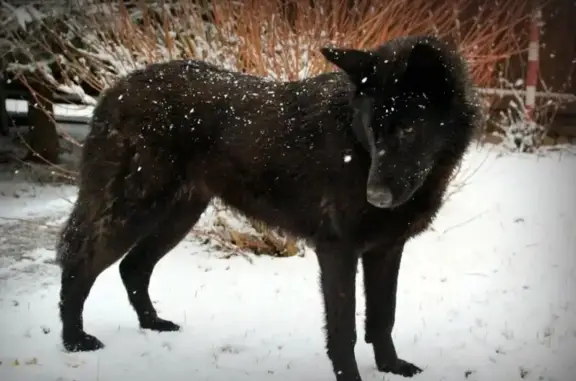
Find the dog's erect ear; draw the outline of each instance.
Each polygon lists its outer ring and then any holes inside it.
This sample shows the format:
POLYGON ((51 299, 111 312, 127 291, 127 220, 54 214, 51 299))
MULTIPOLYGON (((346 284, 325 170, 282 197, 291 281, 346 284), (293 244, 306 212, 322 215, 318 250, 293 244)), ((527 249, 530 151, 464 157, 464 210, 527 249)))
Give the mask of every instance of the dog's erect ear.
POLYGON ((346 48, 339 48, 325 47, 320 49, 325 58, 345 72, 356 86, 361 87, 369 86, 370 82, 377 70, 378 61, 376 55, 372 52, 346 48))
POLYGON ((444 75, 447 68, 443 59, 444 56, 443 51, 440 46, 433 41, 429 42, 425 40, 424 41, 417 43, 413 48, 408 58, 407 67, 410 71, 417 71, 424 72, 431 76, 436 75, 444 75))
POLYGON ((424 94, 438 104, 449 102, 454 94, 453 69, 448 59, 446 50, 449 47, 436 40, 427 40, 425 39, 415 44, 408 57, 406 63, 406 68, 403 77, 406 85, 413 91, 424 94))

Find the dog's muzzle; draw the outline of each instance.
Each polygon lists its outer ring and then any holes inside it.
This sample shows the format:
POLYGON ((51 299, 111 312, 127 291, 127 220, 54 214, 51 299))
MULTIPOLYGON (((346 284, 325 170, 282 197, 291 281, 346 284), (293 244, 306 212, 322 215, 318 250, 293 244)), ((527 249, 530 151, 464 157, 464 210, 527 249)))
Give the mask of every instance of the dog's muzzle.
POLYGON ((393 196, 391 192, 388 188, 384 187, 367 187, 367 201, 374 206, 380 208, 390 208, 394 201, 393 196))

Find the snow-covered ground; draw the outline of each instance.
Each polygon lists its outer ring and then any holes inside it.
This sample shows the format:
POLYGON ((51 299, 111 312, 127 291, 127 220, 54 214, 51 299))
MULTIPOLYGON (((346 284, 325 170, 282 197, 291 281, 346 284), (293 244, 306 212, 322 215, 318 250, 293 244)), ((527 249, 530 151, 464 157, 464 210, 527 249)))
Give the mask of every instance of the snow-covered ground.
MULTIPOLYGON (((74 187, 56 186, 31 187, 28 183, 12 180, 0 184, 0 376, 1 381, 138 380, 142 381, 227 380, 334 380, 324 349, 322 326, 322 306, 317 279, 318 267, 313 255, 280 259, 253 257, 252 263, 243 256, 227 257, 195 239, 193 233, 159 263, 152 278, 151 293, 162 316, 184 326, 179 333, 156 333, 140 330, 121 283, 116 264, 100 276, 85 308, 85 328, 108 345, 99 352, 72 354, 63 352, 59 340, 60 326, 57 314, 59 270, 53 263, 54 235, 69 209, 75 193, 74 187)), ((407 245, 400 277, 398 309, 395 337, 400 356, 426 369, 413 380, 538 380, 575 381, 576 360, 576 155, 549 153, 544 157, 522 154, 498 155, 485 149, 473 149, 464 165, 464 176, 480 168, 443 208, 433 228, 407 245)), ((359 340, 356 351, 364 381, 402 379, 394 376, 384 376, 375 370, 370 347, 363 342, 363 297, 359 286, 359 340)))

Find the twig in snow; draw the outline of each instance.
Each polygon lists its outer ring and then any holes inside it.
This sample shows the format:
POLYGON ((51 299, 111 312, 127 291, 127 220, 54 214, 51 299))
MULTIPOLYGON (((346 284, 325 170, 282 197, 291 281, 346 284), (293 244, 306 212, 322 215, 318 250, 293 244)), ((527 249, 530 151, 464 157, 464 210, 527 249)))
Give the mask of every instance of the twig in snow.
POLYGON ((55 225, 50 225, 50 224, 38 221, 23 219, 24 218, 10 217, 6 217, 0 216, 0 220, 21 222, 31 224, 38 225, 51 228, 55 227, 55 225))
POLYGON ((441 232, 440 235, 443 235, 452 230, 463 226, 477 219, 482 216, 486 212, 482 212, 471 218, 460 223, 450 227, 441 232))

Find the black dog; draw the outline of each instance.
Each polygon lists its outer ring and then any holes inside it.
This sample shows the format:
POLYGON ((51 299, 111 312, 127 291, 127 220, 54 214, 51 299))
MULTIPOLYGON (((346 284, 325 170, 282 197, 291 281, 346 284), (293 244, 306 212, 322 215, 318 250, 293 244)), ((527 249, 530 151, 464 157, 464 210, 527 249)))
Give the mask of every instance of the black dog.
POLYGON ((364 268, 366 303, 366 343, 372 343, 378 370, 408 376, 421 372, 418 367, 397 357, 391 334, 394 325, 398 271, 405 241, 426 229, 443 203, 442 198, 450 178, 468 146, 481 114, 463 58, 435 37, 423 36, 391 40, 372 51, 326 48, 320 52, 341 70, 301 81, 281 83, 221 69, 207 63, 193 60, 154 64, 128 75, 104 93, 93 113, 90 132, 84 146, 77 201, 56 247, 62 270, 60 311, 64 347, 70 351, 88 351, 104 347, 98 339, 85 333, 82 319, 83 305, 98 274, 125 255, 119 271, 142 328, 172 332, 180 327, 158 317, 148 294, 150 276, 156 263, 184 238, 214 196, 244 213, 307 240, 316 248, 326 315, 327 351, 338 381, 361 381, 355 357, 355 275, 360 257, 364 268))

